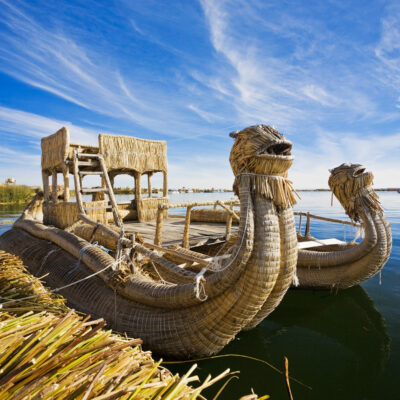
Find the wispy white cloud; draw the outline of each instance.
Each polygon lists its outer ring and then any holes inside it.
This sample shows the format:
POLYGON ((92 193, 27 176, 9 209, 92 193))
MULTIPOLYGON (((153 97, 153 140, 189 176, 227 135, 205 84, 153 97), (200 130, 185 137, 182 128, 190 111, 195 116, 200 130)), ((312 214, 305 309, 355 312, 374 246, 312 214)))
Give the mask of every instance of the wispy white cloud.
POLYGON ((290 172, 290 176, 297 188, 328 187, 329 170, 345 162, 362 163, 368 170, 373 172, 375 177, 374 182, 376 187, 394 187, 400 180, 400 174, 398 156, 400 152, 400 132, 385 136, 374 134, 361 137, 356 132, 343 132, 339 135, 333 132, 320 131, 310 146, 294 142, 294 153, 296 157, 294 164, 290 172))
MULTIPOLYGON (((318 18, 312 18, 305 12, 299 16, 290 12, 298 12, 296 7, 280 8, 276 13, 277 2, 241 1, 232 1, 217 2, 210 0, 201 0, 210 31, 210 39, 216 51, 223 56, 233 70, 218 69, 213 78, 203 79, 204 84, 217 90, 221 87, 214 84, 223 80, 231 82, 223 85, 221 92, 230 94, 238 111, 244 120, 252 120, 273 121, 276 125, 291 128, 305 122, 317 128, 322 120, 326 122, 339 116, 343 122, 352 122, 356 120, 394 118, 395 103, 391 109, 383 108, 378 99, 379 89, 375 79, 377 65, 373 58, 374 54, 370 46, 353 42, 353 37, 346 40, 336 34, 318 18)), ((391 31, 391 38, 386 40, 390 47, 397 46, 396 34, 391 31)))
POLYGON ((3 134, 8 133, 16 136, 38 138, 36 143, 40 144, 39 139, 55 132, 63 126, 65 126, 69 129, 72 142, 78 142, 84 144, 97 144, 97 133, 94 129, 77 126, 68 121, 62 121, 49 118, 39 115, 23 111, 0 106, 0 130, 3 134))
POLYGON ((51 24, 45 26, 29 15, 22 5, 2 0, 2 21, 8 29, 1 31, 0 37, 7 46, 0 48, 0 70, 30 85, 49 92, 78 105, 104 115, 129 121, 153 131, 172 136, 193 137, 210 133, 210 129, 203 129, 200 123, 194 130, 193 121, 186 117, 187 101, 177 90, 174 94, 174 105, 170 99, 170 90, 146 83, 146 78, 154 78, 149 71, 145 77, 143 71, 136 69, 135 73, 124 74, 117 60, 105 49, 96 48, 74 36, 71 32, 65 33, 62 21, 58 21, 57 28, 53 28, 51 24))
POLYGON ((381 20, 381 36, 379 41, 375 48, 375 54, 380 63, 378 70, 379 74, 377 76, 381 81, 393 85, 399 92, 400 88, 400 6, 397 4, 391 4, 388 8, 385 16, 381 20))
POLYGON ((217 120, 221 120, 222 118, 216 114, 202 110, 197 106, 192 104, 191 104, 187 106, 188 109, 192 111, 198 115, 203 119, 206 121, 211 123, 217 120))
POLYGON ((69 129, 71 142, 96 145, 98 143, 97 132, 93 129, 88 128, 75 125, 70 122, 57 120, 35 114, 0 106, 0 132, 1 136, 0 147, 0 182, 11 176, 16 178, 20 184, 41 185, 41 170, 40 139, 55 132, 63 126, 65 126, 69 129))

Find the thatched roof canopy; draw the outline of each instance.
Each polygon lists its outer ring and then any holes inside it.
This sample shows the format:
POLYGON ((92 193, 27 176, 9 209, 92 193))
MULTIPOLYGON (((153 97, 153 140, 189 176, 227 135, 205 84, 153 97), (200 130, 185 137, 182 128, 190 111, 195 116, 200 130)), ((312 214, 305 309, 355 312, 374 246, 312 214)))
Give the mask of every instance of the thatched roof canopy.
POLYGON ((63 166, 68 156, 69 150, 69 137, 68 128, 63 127, 55 133, 49 136, 45 137, 41 139, 42 161, 41 159, 42 169, 50 169, 59 168, 63 166))
POLYGON ((119 170, 125 172, 131 170, 138 172, 142 174, 148 172, 167 172, 168 167, 166 150, 167 150, 166 142, 136 138, 129 136, 123 136, 104 134, 99 134, 99 149, 104 158, 108 171, 114 171, 119 170))

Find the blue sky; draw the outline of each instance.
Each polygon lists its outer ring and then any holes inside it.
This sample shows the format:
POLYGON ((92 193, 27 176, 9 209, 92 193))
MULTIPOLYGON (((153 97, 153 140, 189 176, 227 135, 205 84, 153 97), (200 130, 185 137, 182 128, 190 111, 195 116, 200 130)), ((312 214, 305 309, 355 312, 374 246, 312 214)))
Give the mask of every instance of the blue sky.
POLYGON ((96 144, 98 133, 112 133, 167 140, 170 187, 230 187, 233 179, 228 160, 232 139, 227 136, 230 131, 258 123, 272 124, 292 141, 296 160, 289 174, 297 188, 327 187, 328 169, 347 161, 363 163, 374 172, 376 187, 400 186, 400 6, 398 1, 345 1, 333 0, 281 1, 247 0, 225 1, 213 0, 147 1, 38 1, 0 0, 0 181, 10 176, 17 178, 19 183, 40 184, 40 139, 65 125, 70 129, 72 141, 96 144))

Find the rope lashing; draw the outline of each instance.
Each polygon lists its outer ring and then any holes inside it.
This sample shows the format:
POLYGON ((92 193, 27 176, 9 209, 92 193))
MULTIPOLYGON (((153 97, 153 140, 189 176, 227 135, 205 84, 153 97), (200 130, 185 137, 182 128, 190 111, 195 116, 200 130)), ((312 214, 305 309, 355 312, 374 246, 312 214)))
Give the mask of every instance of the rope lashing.
POLYGON ((204 285, 205 281, 204 275, 207 270, 207 267, 205 267, 196 275, 195 280, 195 282, 194 291, 197 299, 203 302, 208 299, 208 295, 206 294, 204 285))
POLYGON ((88 248, 92 247, 96 247, 98 246, 98 242, 94 242, 85 246, 80 250, 77 263, 75 267, 67 273, 69 275, 76 271, 80 266, 82 257, 88 248))

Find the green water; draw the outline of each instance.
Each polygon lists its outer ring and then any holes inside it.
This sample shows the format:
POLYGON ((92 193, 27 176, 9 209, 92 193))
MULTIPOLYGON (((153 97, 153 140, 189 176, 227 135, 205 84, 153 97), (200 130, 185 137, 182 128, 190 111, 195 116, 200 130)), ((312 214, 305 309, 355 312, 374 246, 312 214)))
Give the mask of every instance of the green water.
MULTIPOLYGON (((380 192, 380 198, 393 232, 393 248, 391 256, 380 277, 376 276, 360 286, 337 292, 292 290, 288 292, 280 306, 259 326, 248 332, 243 332, 219 354, 235 353, 262 359, 282 370, 284 356, 289 358, 290 375, 303 383, 291 382, 292 391, 295 399, 338 399, 342 400, 381 399, 400 399, 400 194, 380 192)), ((274 399, 287 399, 283 377, 271 368, 255 361, 241 358, 228 357, 197 362, 200 368, 196 371, 202 380, 210 373, 214 376, 229 367, 232 371, 240 370, 239 379, 232 380, 219 399, 238 399, 241 395, 249 394, 252 387, 258 395, 268 394, 274 399)), ((301 192, 302 199, 296 207, 297 210, 308 211, 321 215, 344 218, 344 214, 337 202, 331 208, 329 192, 301 192)), ((314 221, 310 233, 321 238, 335 237, 349 240, 355 233, 351 228, 314 221)), ((233 195, 224 193, 198 194, 174 195, 172 201, 209 200, 216 198, 225 199, 233 195)), ((14 219, 22 211, 21 207, 4 207, 0 207, 0 220, 14 219)), ((190 364, 167 365, 174 372, 186 372, 190 364)), ((218 389, 218 385, 205 393, 210 400, 218 389)), ((0 225, 0 232, 9 229, 9 225, 0 225)))

